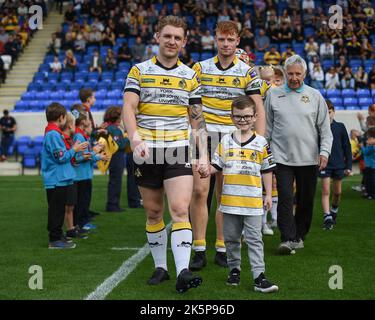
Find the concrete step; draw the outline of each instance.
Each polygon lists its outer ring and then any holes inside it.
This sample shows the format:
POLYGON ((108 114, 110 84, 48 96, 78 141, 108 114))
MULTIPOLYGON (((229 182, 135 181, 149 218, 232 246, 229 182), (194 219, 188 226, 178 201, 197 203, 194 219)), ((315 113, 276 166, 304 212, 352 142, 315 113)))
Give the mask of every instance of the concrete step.
POLYGON ((22 167, 21 163, 17 162, 9 162, 5 161, 7 162, 1 162, 0 165, 0 176, 4 176, 21 175, 22 173, 22 167))

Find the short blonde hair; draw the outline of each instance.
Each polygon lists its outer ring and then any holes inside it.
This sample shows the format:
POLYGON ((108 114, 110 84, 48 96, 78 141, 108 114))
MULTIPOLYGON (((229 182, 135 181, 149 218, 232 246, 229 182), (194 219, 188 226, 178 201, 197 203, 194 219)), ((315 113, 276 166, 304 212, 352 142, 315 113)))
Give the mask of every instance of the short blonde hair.
POLYGON ((185 21, 181 18, 177 16, 169 15, 170 16, 166 16, 160 19, 157 26, 157 31, 160 33, 164 27, 168 25, 178 28, 182 28, 184 31, 184 35, 186 38, 187 34, 187 25, 185 21))

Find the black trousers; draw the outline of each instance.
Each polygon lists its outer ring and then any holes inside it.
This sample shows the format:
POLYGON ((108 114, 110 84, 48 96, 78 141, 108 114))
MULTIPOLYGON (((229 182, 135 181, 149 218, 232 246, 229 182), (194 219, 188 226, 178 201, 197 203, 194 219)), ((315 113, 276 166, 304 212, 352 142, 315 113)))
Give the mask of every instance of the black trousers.
POLYGON ((14 135, 5 135, 3 134, 1 141, 1 154, 5 156, 8 156, 8 150, 12 143, 13 143, 14 139, 14 135))
POLYGON ((365 168, 364 175, 367 177, 365 178, 366 186, 365 184, 367 194, 372 197, 375 198, 375 168, 371 168, 367 167, 369 168, 365 168))
POLYGON ((114 210, 120 207, 121 192, 122 186, 122 181, 125 164, 125 156, 123 151, 117 151, 112 157, 109 166, 109 179, 107 191, 107 200, 106 209, 110 211, 110 210, 114 210))
POLYGON ((128 207, 139 207, 141 204, 140 199, 141 201, 141 196, 135 180, 134 171, 134 164, 133 153, 128 153, 126 156, 127 179, 127 189, 128 207))
POLYGON ((81 228, 90 221, 90 217, 89 210, 91 201, 92 187, 92 179, 77 181, 77 204, 74 209, 74 226, 78 225, 81 228))
POLYGON ((281 235, 281 242, 303 239, 304 240, 310 228, 312 220, 314 200, 317 182, 318 172, 318 166, 288 166, 280 164, 277 164, 276 176, 277 180, 278 200, 277 213, 278 215, 277 220, 281 235), (295 217, 293 213, 294 196, 293 189, 293 185, 294 179, 296 182, 296 208, 295 217))
POLYGON ((52 242, 62 239, 62 229, 64 221, 65 215, 65 207, 67 191, 67 187, 66 186, 62 187, 56 187, 53 189, 46 189, 47 194, 48 210, 48 220, 47 229, 49 233, 49 241, 52 242))

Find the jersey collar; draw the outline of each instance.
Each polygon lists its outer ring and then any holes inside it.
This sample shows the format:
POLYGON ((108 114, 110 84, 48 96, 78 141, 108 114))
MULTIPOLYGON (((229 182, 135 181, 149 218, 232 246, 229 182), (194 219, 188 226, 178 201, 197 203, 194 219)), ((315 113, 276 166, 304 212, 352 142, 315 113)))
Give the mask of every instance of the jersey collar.
POLYGON ((304 86, 305 88, 304 82, 301 87, 295 90, 290 88, 289 89, 288 83, 287 85, 286 83, 284 87, 287 93, 294 91, 298 92, 299 93, 303 92, 304 90, 304 86))
POLYGON ((163 65, 158 61, 156 56, 153 56, 151 60, 153 64, 154 64, 166 70, 172 70, 178 67, 183 63, 178 59, 175 65, 169 68, 164 66, 165 65, 163 65))
POLYGON ((215 64, 219 70, 223 71, 227 70, 231 68, 238 63, 238 58, 236 55, 235 57, 231 64, 226 68, 224 69, 221 65, 217 55, 213 58, 215 64))

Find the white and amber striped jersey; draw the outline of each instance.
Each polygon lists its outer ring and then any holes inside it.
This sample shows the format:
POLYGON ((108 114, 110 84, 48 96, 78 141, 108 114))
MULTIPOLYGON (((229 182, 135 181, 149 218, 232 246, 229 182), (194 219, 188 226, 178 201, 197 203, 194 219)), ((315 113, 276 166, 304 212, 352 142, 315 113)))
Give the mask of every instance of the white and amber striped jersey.
POLYGON ((219 210, 227 214, 248 215, 263 215, 262 180, 261 174, 274 170, 277 167, 273 160, 273 157, 265 138, 254 133, 252 137, 247 141, 243 143, 238 142, 233 133, 224 136, 217 148, 211 163, 215 168, 223 172, 223 186, 220 206, 219 210))
POLYGON ((227 133, 234 131, 236 129, 230 117, 232 100, 237 97, 243 95, 260 94, 260 82, 256 70, 246 64, 236 57, 231 65, 224 70, 221 66, 218 57, 216 57, 196 63, 193 67, 201 81, 201 88, 203 108, 204 115, 208 131, 227 133))
POLYGON ((166 68, 159 63, 155 56, 151 59, 133 66, 128 75, 125 87, 124 92, 130 91, 139 95, 140 99, 136 116, 138 131, 141 137, 147 144, 150 148, 187 146, 189 144, 188 137, 189 120, 188 119, 188 105, 201 104, 200 86, 199 79, 194 71, 179 61, 173 68, 166 68))

